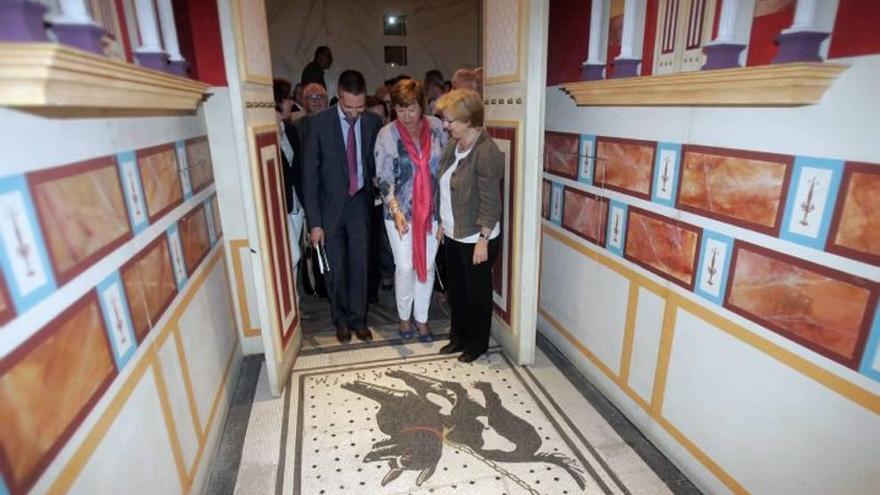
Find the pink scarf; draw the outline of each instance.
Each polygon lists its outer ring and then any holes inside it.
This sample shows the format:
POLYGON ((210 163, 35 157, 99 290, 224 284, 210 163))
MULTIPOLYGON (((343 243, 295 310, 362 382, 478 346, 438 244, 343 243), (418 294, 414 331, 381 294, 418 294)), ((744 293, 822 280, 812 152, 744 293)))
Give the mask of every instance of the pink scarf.
POLYGON ((420 144, 420 154, 416 149, 412 138, 399 120, 396 123, 406 151, 415 169, 413 181, 412 210, 413 240, 413 262, 419 281, 424 282, 427 277, 426 237, 431 230, 432 214, 433 205, 431 175, 429 163, 431 154, 431 137, 430 126, 427 119, 423 118, 421 123, 420 144))

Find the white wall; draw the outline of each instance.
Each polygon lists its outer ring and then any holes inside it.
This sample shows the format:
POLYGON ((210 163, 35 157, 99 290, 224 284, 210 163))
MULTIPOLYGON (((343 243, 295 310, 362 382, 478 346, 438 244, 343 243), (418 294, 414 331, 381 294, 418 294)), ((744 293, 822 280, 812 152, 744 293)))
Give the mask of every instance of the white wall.
MULTIPOLYGON (((880 450, 880 382, 822 356, 568 232, 544 220, 539 329, 602 389, 614 403, 705 492, 874 494, 880 483, 877 461, 880 450), (635 307, 628 306, 634 287, 638 297, 635 307), (633 333, 627 335, 627 316, 633 333)), ((880 56, 833 60, 850 65, 816 105, 790 108, 579 107, 557 87, 547 88, 546 130, 710 146, 875 163, 880 162, 880 126, 876 120, 880 110, 880 56)), ((880 281, 880 268, 654 203, 546 174, 548 179, 656 212, 669 217, 876 282, 880 281)))
POLYGON ((324 74, 332 92, 339 74, 348 68, 360 70, 366 78, 369 94, 386 80, 402 73, 421 80, 427 70, 439 69, 448 80, 455 70, 462 67, 474 67, 479 65, 479 12, 480 0, 292 0, 267 0, 267 10, 274 76, 298 82, 304 67, 313 57, 315 49, 322 45, 330 46, 334 56, 333 66, 324 74), (383 17, 385 13, 404 14, 407 21, 407 36, 383 36, 383 17), (407 45, 408 66, 389 68, 384 62, 384 45, 407 45))

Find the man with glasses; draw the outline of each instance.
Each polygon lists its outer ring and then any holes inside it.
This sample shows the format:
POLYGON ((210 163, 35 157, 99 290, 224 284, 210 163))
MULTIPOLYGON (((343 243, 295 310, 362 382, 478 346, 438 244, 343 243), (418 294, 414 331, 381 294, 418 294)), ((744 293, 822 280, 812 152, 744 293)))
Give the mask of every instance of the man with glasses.
POLYGON ((310 229, 310 241, 316 248, 323 246, 329 266, 325 276, 337 338, 341 342, 349 342, 352 330, 360 340, 371 341, 372 335, 366 324, 370 215, 373 201, 374 152, 375 140, 383 121, 373 113, 366 112, 366 84, 362 74, 353 70, 346 70, 340 75, 338 83, 338 104, 307 118, 309 129, 306 139, 302 182, 304 206, 310 229))

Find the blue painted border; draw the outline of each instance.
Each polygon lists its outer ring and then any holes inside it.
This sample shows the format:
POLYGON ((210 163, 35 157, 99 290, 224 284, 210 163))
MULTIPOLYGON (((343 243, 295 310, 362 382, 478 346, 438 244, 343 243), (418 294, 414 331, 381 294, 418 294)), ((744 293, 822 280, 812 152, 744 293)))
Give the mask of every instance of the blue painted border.
POLYGON ((876 369, 872 368, 872 364, 875 360, 880 352, 880 309, 875 309, 875 313, 868 341, 867 341, 860 368, 860 372, 876 381, 880 382, 880 369, 876 369))
POLYGON ((0 265, 17 314, 20 315, 53 293, 57 287, 53 271, 46 248, 45 241, 37 217, 26 179, 24 175, 14 175, 0 178, 0 194, 19 192, 22 196, 27 221, 35 238, 37 258, 46 277, 46 283, 32 290, 27 294, 23 294, 21 288, 17 285, 12 269, 12 258, 0 241, 0 265))
POLYGON ((216 232, 216 227, 214 223, 213 208, 211 197, 210 197, 203 202, 204 209, 206 216, 206 220, 208 229, 210 244, 212 248, 215 245, 218 239, 216 232))
POLYGON ((0 476, 0 495, 10 495, 10 493, 7 486, 5 482, 5 478, 1 475, 0 476))
POLYGON ((682 145, 677 143, 658 142, 656 150, 652 194, 652 201, 666 206, 675 207, 675 203, 678 195, 678 178, 681 170, 682 156, 682 145), (667 178, 672 189, 670 199, 660 198, 658 195, 658 191, 662 182, 663 169, 660 162, 662 150, 671 150, 676 152, 676 159, 674 165, 674 170, 672 176, 667 178))
POLYGON ((605 246, 608 251, 622 257, 625 245, 627 229, 628 205, 624 203, 615 200, 611 200, 609 204, 607 224, 606 229, 605 246), (620 247, 612 246, 611 241, 613 234, 612 211, 616 208, 619 208, 623 210, 623 214, 621 218, 620 247))
POLYGON ((840 160, 825 159, 812 157, 796 156, 783 219, 780 238, 820 250, 824 250, 839 190, 843 172, 844 162, 840 160), (831 183, 829 187, 827 202, 822 216, 817 238, 812 238, 808 236, 792 232, 789 229, 791 218, 798 210, 798 205, 796 205, 797 187, 801 179, 802 173, 805 167, 830 170, 832 174, 831 183))
POLYGON ((550 215, 550 220, 554 223, 561 226, 563 215, 564 217, 564 188, 562 184, 555 182, 551 182, 551 192, 550 215), (553 214, 553 199, 558 193, 560 200, 559 214, 556 218, 553 214))
POLYGON ((143 231, 149 224, 147 207, 135 152, 129 151, 116 154, 118 168, 122 183, 122 187, 126 202, 130 222, 135 235, 143 231), (135 186, 141 199, 139 206, 143 210, 142 221, 136 224, 135 212, 135 203, 127 186, 126 172, 130 167, 134 173, 132 174, 135 179, 135 186))
POLYGON ((109 341, 112 347, 118 370, 122 370, 126 364, 135 353, 137 349, 137 341, 135 336, 126 294, 119 273, 115 271, 104 280, 98 284, 96 288, 105 323, 109 341), (111 309, 103 296, 103 291, 114 285, 118 285, 123 309, 123 317, 125 325, 125 331, 132 344, 128 351, 122 356, 118 347, 112 333, 113 318, 110 317, 111 309))
POLYGON ((592 156, 596 156, 596 136, 588 134, 581 134, 579 144, 578 180, 579 182, 587 184, 592 184, 595 171, 595 159, 587 157, 586 147, 585 142, 592 142, 592 156), (592 159, 590 170, 589 174, 584 175, 584 161, 589 159, 592 159))
POLYGON ((187 200, 191 198, 193 194, 192 190, 191 177, 189 172, 189 168, 186 151, 185 141, 175 141, 175 147, 178 163, 178 173, 184 195, 184 199, 187 200))
POLYGON ((706 299, 719 305, 723 305, 724 298, 726 294, 727 282, 730 270, 734 241, 731 237, 707 230, 703 229, 700 251, 700 257, 698 265, 698 278, 694 286, 695 293, 706 299), (704 268, 710 257, 706 251, 709 239, 723 243, 727 246, 726 254, 722 262, 723 272, 722 276, 718 281, 720 288, 719 294, 717 297, 701 289, 700 285, 704 272, 704 268))
POLYGON ((182 246, 182 241, 178 230, 177 223, 172 223, 166 231, 166 240, 168 244, 169 254, 172 259, 172 269, 177 283, 178 291, 181 291, 186 284, 188 279, 187 269, 182 246), (174 261, 174 244, 175 246, 174 236, 178 240, 177 244, 180 248, 179 254, 182 258, 183 268, 180 278, 178 278, 178 273, 174 261))

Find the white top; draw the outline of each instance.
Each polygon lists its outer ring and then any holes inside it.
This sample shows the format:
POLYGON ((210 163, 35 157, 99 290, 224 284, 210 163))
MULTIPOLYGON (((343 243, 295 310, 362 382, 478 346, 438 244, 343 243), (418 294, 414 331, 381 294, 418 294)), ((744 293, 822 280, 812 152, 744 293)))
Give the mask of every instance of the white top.
MULTIPOLYGON (((454 219, 451 200, 451 190, 450 183, 452 175, 457 168, 460 161, 469 155, 470 149, 461 153, 456 145, 455 154, 455 161, 440 178, 440 216, 445 236, 462 243, 475 244, 479 241, 479 232, 463 238, 458 238, 454 237, 454 219)), ((500 222, 497 221, 490 235, 490 239, 494 239, 500 235, 500 222)))

